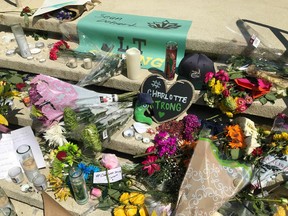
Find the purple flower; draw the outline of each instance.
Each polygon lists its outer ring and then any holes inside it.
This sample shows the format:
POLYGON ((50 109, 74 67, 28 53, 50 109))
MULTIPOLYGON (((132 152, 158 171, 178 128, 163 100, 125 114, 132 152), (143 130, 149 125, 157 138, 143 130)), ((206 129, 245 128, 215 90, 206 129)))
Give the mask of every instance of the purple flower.
POLYGON ((194 141, 193 132, 201 126, 201 123, 197 116, 192 114, 187 114, 183 119, 185 124, 184 135, 185 136, 183 136, 185 140, 194 141))
POLYGON ((164 131, 162 131, 157 134, 156 134, 154 138, 155 146, 157 150, 157 154, 161 157, 165 155, 166 155, 170 156, 175 154, 177 150, 177 138, 174 136, 169 136, 168 132, 164 131))

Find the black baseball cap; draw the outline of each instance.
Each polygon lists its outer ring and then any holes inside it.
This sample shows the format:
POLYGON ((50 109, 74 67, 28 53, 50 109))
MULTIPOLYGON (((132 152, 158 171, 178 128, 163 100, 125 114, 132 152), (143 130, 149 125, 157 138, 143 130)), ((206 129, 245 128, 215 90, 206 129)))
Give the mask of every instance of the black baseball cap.
POLYGON ((207 72, 211 72, 215 73, 214 62, 204 54, 200 54, 196 53, 198 54, 189 54, 184 57, 181 61, 178 68, 178 80, 181 79, 185 79, 189 81, 193 84, 194 88, 198 90, 201 90, 204 83, 205 75, 207 72))

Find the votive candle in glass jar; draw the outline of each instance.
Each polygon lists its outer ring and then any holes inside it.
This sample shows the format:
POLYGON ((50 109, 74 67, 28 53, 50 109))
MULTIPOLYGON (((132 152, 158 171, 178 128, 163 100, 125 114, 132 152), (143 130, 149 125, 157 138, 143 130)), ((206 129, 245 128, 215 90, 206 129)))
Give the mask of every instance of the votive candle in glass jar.
POLYGON ((10 208, 10 209, 14 210, 14 207, 10 200, 6 194, 3 188, 1 186, 0 189, 0 209, 6 208, 10 208))
POLYGON ((72 167, 69 172, 69 178, 71 185, 75 201, 80 205, 86 204, 88 201, 89 195, 86 186, 86 184, 82 170, 76 167, 72 167))
POLYGON ((36 162, 33 155, 31 147, 28 145, 22 145, 18 147, 16 151, 21 165, 27 178, 29 182, 32 182, 35 176, 36 177, 40 173, 37 166, 36 162))
POLYGON ((31 54, 28 43, 27 42, 26 37, 23 30, 22 26, 19 24, 14 24, 10 26, 13 33, 17 43, 20 51, 20 55, 24 58, 31 56, 31 54))
POLYGON ((3 207, 5 208, 0 208, 0 216, 17 216, 16 212, 12 209, 8 207, 3 207))

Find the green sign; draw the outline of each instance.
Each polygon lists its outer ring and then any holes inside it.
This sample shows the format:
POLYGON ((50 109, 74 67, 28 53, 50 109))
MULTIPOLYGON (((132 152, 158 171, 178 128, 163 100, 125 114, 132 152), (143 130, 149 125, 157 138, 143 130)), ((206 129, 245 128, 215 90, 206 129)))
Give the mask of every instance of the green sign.
POLYGON ((122 53, 124 54, 127 49, 134 47, 138 48, 141 52, 142 56, 141 62, 142 68, 147 68, 145 69, 154 68, 164 70, 165 62, 165 56, 166 50, 165 45, 167 41, 174 41, 178 43, 177 62, 177 66, 178 66, 185 53, 186 43, 186 37, 192 22, 185 20, 179 20, 164 18, 151 17, 122 14, 113 13, 102 11, 94 11, 80 19, 77 25, 78 33, 80 40, 80 44, 78 48, 79 51, 86 51, 93 50, 96 46, 99 50, 104 45, 108 46, 113 45, 113 53, 122 53))

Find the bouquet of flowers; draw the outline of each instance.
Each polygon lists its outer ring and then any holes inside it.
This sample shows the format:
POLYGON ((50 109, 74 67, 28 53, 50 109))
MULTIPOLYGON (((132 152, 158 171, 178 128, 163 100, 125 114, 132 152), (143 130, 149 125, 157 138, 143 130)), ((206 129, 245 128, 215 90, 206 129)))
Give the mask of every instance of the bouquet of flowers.
POLYGON ((72 197, 71 183, 69 181, 68 175, 72 167, 78 167, 83 174, 88 192, 89 191, 92 206, 84 213, 90 212, 98 208, 105 210, 110 209, 115 216, 126 215, 134 215, 138 214, 142 216, 154 215, 149 213, 150 211, 155 213, 170 212, 170 206, 165 206, 158 202, 159 206, 151 205, 157 203, 150 197, 145 195, 146 191, 144 189, 140 188, 138 184, 124 173, 122 175, 122 168, 125 169, 125 165, 121 165, 116 155, 114 154, 104 153, 97 159, 88 157, 80 149, 77 145, 67 142, 65 144, 50 152, 51 167, 48 179, 51 188, 54 193, 56 199, 63 201, 68 199, 68 197, 72 197), (115 173, 119 177, 115 181, 115 173), (101 176, 106 175, 105 179, 101 176))
POLYGON ((288 86, 286 81, 278 73, 276 76, 276 72, 280 72, 278 68, 272 67, 268 67, 268 63, 265 64, 259 60, 255 62, 251 58, 249 62, 246 58, 232 57, 229 61, 230 65, 225 69, 220 69, 217 73, 209 72, 205 74, 205 82, 207 89, 203 97, 207 105, 213 108, 218 108, 229 117, 233 118, 233 114, 242 113, 256 100, 264 104, 268 102, 274 103, 276 99, 286 96, 288 86), (278 70, 273 72, 269 71, 263 71, 268 69, 273 70, 271 69, 278 70))
POLYGON ((105 141, 110 141, 111 136, 121 127, 128 121, 133 114, 134 110, 131 102, 123 102, 121 103, 110 103, 105 105, 101 105, 79 108, 73 109, 67 106, 64 110, 64 127, 66 131, 65 135, 67 138, 82 142, 84 146, 91 149, 96 152, 101 152, 102 148, 102 143, 105 141))
MULTIPOLYGON (((179 192, 177 205, 175 210, 177 215, 186 215, 192 212, 195 214, 211 214, 217 211, 225 215, 229 215, 233 212, 242 215, 270 215, 275 212, 277 205, 283 206, 287 205, 287 193, 281 193, 275 194, 274 190, 279 187, 286 191, 284 185, 287 180, 285 173, 288 167, 287 148, 287 141, 286 132, 278 132, 265 130, 255 125, 250 119, 244 117, 240 117, 223 127, 223 132, 209 137, 209 139, 203 138, 198 139, 196 146, 179 192)), ((202 126, 205 130, 209 127, 202 126)), ((201 132, 200 134, 210 134, 201 132)))
MULTIPOLYGON (((49 127, 53 122, 59 122, 63 117, 64 109, 67 107, 76 108, 80 108, 92 106, 96 107, 101 104, 102 107, 106 104, 113 102, 117 102, 129 100, 139 93, 135 92, 131 92, 120 94, 109 94, 101 93, 89 90, 49 76, 43 75, 37 75, 31 82, 29 92, 32 107, 31 110, 31 115, 35 117, 42 122, 45 127, 49 127)), ((113 105, 109 105, 110 109, 113 105)))
POLYGON ((92 61, 91 63, 93 67, 92 68, 89 74, 88 74, 76 84, 80 86, 85 86, 93 84, 100 84, 112 77, 121 74, 124 66, 124 62, 122 56, 118 54, 114 54, 110 52, 106 49, 105 51, 96 49, 92 50, 85 51, 78 51, 70 48, 70 46, 64 39, 54 43, 50 51, 49 56, 51 60, 56 60, 60 57, 61 58, 75 58, 75 59, 79 58, 84 59, 86 58, 92 61))
POLYGON ((138 164, 132 172, 133 175, 135 175, 137 180, 145 185, 145 186, 155 200, 160 200, 164 203, 175 203, 175 196, 171 195, 178 192, 180 186, 188 164, 192 154, 195 143, 198 137, 198 133, 201 125, 201 120, 195 115, 189 114, 180 120, 174 120, 163 123, 157 127, 157 133, 156 133, 153 141, 154 145, 147 148, 145 154, 136 156, 136 157, 145 156, 145 160, 138 164))

